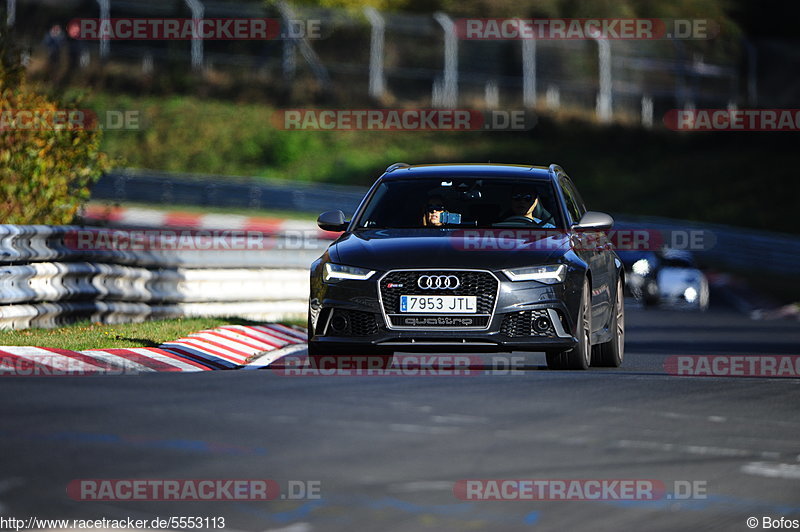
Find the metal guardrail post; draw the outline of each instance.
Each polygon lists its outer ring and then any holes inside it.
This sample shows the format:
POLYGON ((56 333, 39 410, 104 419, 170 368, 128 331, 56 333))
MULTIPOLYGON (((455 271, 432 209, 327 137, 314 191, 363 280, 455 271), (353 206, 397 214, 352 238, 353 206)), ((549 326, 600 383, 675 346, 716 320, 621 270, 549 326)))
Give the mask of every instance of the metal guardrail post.
POLYGON ((13 27, 15 23, 16 13, 16 0, 6 0, 7 10, 7 27, 9 28, 13 27))
POLYGON ((537 99, 536 78, 536 41, 533 39, 522 39, 523 81, 523 103, 526 108, 535 108, 537 99))
POLYGON ((294 80, 296 69, 296 53, 295 55, 296 45, 293 37, 287 37, 283 39, 282 56, 282 69, 284 82, 288 83, 294 80))
MULTIPOLYGON (((328 72, 311 46, 305 36, 298 38, 291 36, 285 40, 284 55, 284 77, 287 78, 287 65, 290 69, 292 78, 294 75, 294 46, 298 48, 301 54, 308 64, 317 80, 325 91, 331 91, 331 81, 328 72), (287 45, 291 48, 291 57, 288 57, 287 45)), ((286 28, 291 28, 293 21, 297 19, 296 15, 290 5, 284 1, 279 1, 276 5, 286 28)))
POLYGON ((743 39, 743 41, 747 56, 747 102, 749 106, 754 107, 757 105, 758 98, 757 93, 757 51, 754 45, 747 39, 743 39))
POLYGON ((651 128, 653 125, 653 114, 654 110, 652 98, 647 96, 642 96, 641 103, 641 123, 643 127, 647 128, 651 128))
POLYGON ((370 55, 369 74, 369 95, 375 99, 379 99, 384 96, 385 89, 384 66, 385 20, 375 8, 371 7, 365 7, 364 12, 370 23, 371 27, 370 55))
POLYGON ((202 36, 200 33, 200 22, 204 16, 204 8, 202 4, 199 0, 185 0, 186 5, 192 12, 193 25, 191 49, 192 68, 196 70, 202 69, 204 53, 202 36))
POLYGON ((597 99, 597 105, 596 109, 597 117, 600 122, 609 122, 612 118, 612 85, 611 62, 611 54, 610 43, 607 39, 600 37, 593 38, 598 44, 599 78, 599 93, 597 99))
POLYGON ((495 109, 499 108, 500 103, 500 96, 499 87, 497 83, 494 79, 489 79, 491 80, 486 81, 484 88, 484 103, 488 109, 495 109))
MULTIPOLYGON (((103 31, 99 43, 99 51, 101 59, 107 58, 109 53, 109 39, 107 33, 103 31)), ((100 10, 100 18, 102 22, 110 19, 110 0, 97 0, 100 10)))
POLYGON ((454 23, 448 15, 442 12, 438 12, 433 15, 435 20, 442 28, 444 32, 444 65, 443 82, 441 102, 443 107, 452 108, 457 107, 458 95, 458 39, 454 23))
POLYGON ((545 95, 545 102, 548 109, 556 110, 560 109, 560 89, 555 85, 548 85, 545 95))

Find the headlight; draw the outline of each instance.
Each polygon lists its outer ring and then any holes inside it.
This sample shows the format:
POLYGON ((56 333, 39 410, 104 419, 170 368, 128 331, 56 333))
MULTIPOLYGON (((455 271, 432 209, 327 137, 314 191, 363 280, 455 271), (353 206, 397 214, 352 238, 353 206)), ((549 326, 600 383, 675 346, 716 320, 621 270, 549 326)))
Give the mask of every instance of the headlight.
POLYGON ((634 273, 643 276, 649 274, 650 270, 650 265, 647 259, 640 259, 633 264, 632 269, 634 273))
POLYGON ((566 274, 566 265, 562 264, 551 265, 504 270, 503 271, 511 281, 527 281, 534 280, 546 284, 553 284, 563 282, 566 274))
POLYGON ((342 280, 366 280, 376 273, 375 271, 349 266, 330 263, 324 264, 323 279, 326 282, 342 280))
POLYGON ((697 291, 695 288, 691 287, 687 287, 684 292, 684 297, 687 302, 692 303, 697 299, 698 295, 697 291))

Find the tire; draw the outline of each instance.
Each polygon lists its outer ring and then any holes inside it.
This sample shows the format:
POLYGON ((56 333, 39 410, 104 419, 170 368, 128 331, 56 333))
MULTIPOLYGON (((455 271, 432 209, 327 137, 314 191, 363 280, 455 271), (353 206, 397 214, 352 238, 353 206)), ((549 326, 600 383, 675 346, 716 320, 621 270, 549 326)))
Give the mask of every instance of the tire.
POLYGON ((617 293, 615 297, 615 302, 609 327, 613 332, 613 337, 607 342, 597 345, 594 350, 592 360, 592 366, 609 367, 618 367, 622 364, 624 356, 625 328, 624 299, 621 280, 617 280, 617 293))
POLYGON ((578 315, 576 335, 579 341, 577 345, 569 350, 557 352, 547 352, 546 356, 548 369, 559 370, 585 370, 589 368, 591 360, 591 343, 590 339, 591 331, 591 293, 588 278, 584 282, 582 295, 578 315))

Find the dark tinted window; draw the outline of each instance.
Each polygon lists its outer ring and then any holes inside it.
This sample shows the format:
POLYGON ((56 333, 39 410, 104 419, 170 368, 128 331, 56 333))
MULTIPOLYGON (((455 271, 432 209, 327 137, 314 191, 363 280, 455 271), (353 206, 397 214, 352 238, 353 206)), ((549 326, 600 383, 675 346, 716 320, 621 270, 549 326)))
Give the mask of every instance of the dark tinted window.
POLYGON ((533 210, 534 225, 539 227, 556 228, 562 227, 552 185, 545 181, 468 178, 440 178, 392 180, 382 182, 356 222, 358 228, 422 228, 426 207, 432 204, 441 205, 446 212, 460 215, 460 223, 451 222, 450 226, 487 228, 519 225, 526 226, 525 220, 510 220, 515 214, 511 201, 525 201, 530 197, 532 202, 538 201, 533 210))

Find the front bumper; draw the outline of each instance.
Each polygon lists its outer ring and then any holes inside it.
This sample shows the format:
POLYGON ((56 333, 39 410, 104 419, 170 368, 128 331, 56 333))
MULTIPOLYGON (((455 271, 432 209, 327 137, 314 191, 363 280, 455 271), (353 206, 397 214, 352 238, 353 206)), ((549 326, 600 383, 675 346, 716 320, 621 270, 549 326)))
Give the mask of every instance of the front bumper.
POLYGON ((536 281, 512 282, 499 272, 489 272, 497 281, 497 292, 493 307, 485 320, 465 326, 461 319, 470 315, 441 317, 432 315, 420 316, 416 326, 403 326, 404 321, 397 322, 397 314, 386 308, 381 294, 380 283, 385 274, 375 276, 375 280, 361 281, 345 280, 329 284, 312 277, 311 296, 309 315, 309 342, 320 347, 328 346, 340 350, 348 348, 356 349, 360 352, 415 351, 541 351, 570 349, 578 342, 574 335, 580 294, 568 277, 567 281, 554 285, 545 285, 536 281), (550 325, 545 328, 541 328, 542 318, 550 325), (426 326, 425 323, 441 323, 445 325, 426 326), (538 318, 539 328, 533 325, 538 318))

